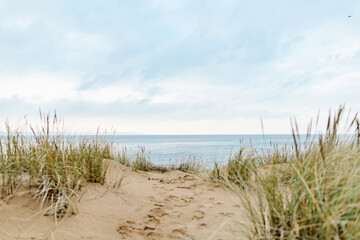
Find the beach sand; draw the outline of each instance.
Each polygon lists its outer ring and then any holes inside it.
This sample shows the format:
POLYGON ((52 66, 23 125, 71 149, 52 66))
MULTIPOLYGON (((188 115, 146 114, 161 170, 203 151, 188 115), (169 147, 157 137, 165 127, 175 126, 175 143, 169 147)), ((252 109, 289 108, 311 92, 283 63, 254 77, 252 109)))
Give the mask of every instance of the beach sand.
POLYGON ((1 206, 0 215, 0 239, 6 239, 246 239, 241 229, 241 223, 245 222, 246 216, 239 197, 233 192, 224 188, 217 184, 203 179, 197 175, 176 171, 171 171, 163 173, 151 172, 135 172, 128 168, 111 160, 107 176, 107 184, 88 184, 83 187, 75 201, 76 205, 75 214, 59 218, 56 224, 53 216, 44 216, 44 211, 39 211, 39 203, 27 196, 16 196, 5 205, 1 206), (111 186, 122 178, 121 186, 117 188, 111 186))

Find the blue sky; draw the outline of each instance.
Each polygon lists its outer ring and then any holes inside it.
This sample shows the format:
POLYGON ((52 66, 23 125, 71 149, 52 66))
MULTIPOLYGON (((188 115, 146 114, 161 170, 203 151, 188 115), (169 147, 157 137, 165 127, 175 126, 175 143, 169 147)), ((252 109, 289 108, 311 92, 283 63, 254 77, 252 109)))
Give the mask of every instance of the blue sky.
POLYGON ((18 119, 22 116, 37 117, 39 107, 44 111, 56 111, 74 131, 96 131, 98 124, 104 129, 113 127, 119 132, 131 132, 151 134, 218 134, 261 133, 260 117, 264 120, 265 133, 286 133, 290 131, 290 117, 295 116, 301 126, 305 126, 310 118, 315 116, 319 110, 326 115, 329 108, 334 108, 344 103, 354 111, 360 111, 360 1, 355 0, 335 1, 267 1, 263 0, 245 1, 222 0, 188 1, 167 0, 127 1, 69 1, 65 0, 43 1, 0 1, 0 118, 18 119))

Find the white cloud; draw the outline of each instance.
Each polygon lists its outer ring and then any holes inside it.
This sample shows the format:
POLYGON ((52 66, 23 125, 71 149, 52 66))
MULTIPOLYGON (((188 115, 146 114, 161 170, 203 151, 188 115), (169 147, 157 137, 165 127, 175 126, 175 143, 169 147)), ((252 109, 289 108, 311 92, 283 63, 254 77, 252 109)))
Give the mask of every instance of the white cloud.
POLYGON ((4 75, 0 75, 0 82, 2 87, 0 89, 0 94, 1 98, 11 98, 12 96, 16 96, 22 98, 27 101, 33 103, 40 103, 56 99, 67 98, 73 98, 77 95, 74 89, 79 82, 80 78, 78 73, 73 73, 53 72, 49 73, 43 72, 29 72, 24 74, 16 74, 16 73, 4 75))
POLYGON ((329 1, 292 3, 281 1, 275 3, 227 1, 221 3, 214 1, 155 1, 151 2, 88 2, 58 1, 46 4, 39 8, 24 2, 19 9, 9 0, 0 11, 0 77, 0 106, 3 113, 21 115, 30 108, 45 107, 48 111, 57 107, 65 117, 87 129, 101 123, 107 126, 116 125, 124 132, 168 133, 260 133, 258 118, 263 117, 267 134, 289 132, 289 116, 296 116, 306 125, 308 119, 318 111, 346 103, 356 111, 360 111, 359 97, 357 91, 360 87, 360 34, 357 30, 360 23, 357 14, 360 4, 354 0, 343 3, 329 1), (350 9, 354 18, 346 19, 350 9))
POLYGON ((125 102, 139 101, 145 98, 145 93, 134 88, 134 84, 124 83, 115 83, 110 86, 106 86, 102 88, 96 89, 92 89, 84 90, 79 92, 79 99, 90 102, 106 103, 110 103, 114 101, 121 100, 125 102))
POLYGON ((14 17, 8 18, 2 23, 2 27, 6 29, 19 28, 25 28, 27 27, 35 21, 33 18, 29 17, 24 17, 24 16, 22 17, 14 17))

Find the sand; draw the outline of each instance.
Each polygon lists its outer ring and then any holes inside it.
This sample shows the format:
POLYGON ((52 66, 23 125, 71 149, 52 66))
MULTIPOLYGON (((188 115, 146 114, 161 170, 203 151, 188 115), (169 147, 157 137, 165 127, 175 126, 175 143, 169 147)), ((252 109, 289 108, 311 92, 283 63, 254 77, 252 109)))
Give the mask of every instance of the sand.
POLYGON ((165 173, 145 172, 135 172, 124 166, 111 161, 107 177, 107 184, 103 185, 97 184, 88 184, 79 192, 79 196, 75 201, 77 207, 75 214, 59 219, 56 224, 53 217, 44 215, 44 211, 39 211, 39 203, 35 200, 26 195, 16 196, 0 208, 0 239, 246 239, 239 224, 244 223, 246 217, 239 198, 236 194, 215 183, 205 180, 197 175, 176 171, 170 171, 165 173), (111 186, 122 178, 121 186, 119 188, 111 186))

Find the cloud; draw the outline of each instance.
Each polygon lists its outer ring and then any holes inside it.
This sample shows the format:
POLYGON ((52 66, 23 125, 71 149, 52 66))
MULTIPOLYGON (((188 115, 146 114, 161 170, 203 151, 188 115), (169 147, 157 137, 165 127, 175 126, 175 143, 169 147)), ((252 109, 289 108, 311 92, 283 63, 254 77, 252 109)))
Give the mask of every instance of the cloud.
MULTIPOLYGON (((313 1, 291 2, 283 0, 274 2, 258 1, 247 2, 231 0, 221 1, 131 1, 58 1, 46 2, 40 1, 23 1, 19 4, 12 1, 1 1, 0 17, 0 109, 4 114, 21 116, 41 108, 47 110, 56 109, 66 117, 77 119, 86 118, 89 123, 95 119, 113 124, 103 118, 128 124, 138 121, 138 127, 148 132, 167 126, 170 132, 182 132, 181 121, 190 133, 202 124, 208 127, 209 132, 248 130, 237 126, 236 121, 248 124, 261 117, 275 124, 285 125, 291 115, 309 118, 319 109, 324 110, 345 102, 355 110, 360 110, 359 98, 356 90, 359 89, 360 35, 357 30, 360 23, 360 4, 356 1, 339 2, 335 1, 313 1), (141 123, 140 119, 148 119, 152 124, 141 123), (224 127, 216 126, 225 124, 230 126, 224 127), (346 17, 351 13, 351 20, 346 17)), ((249 124, 249 131, 256 132, 255 125, 249 124)), ((273 127, 279 131, 287 131, 280 127, 273 127)), ((133 129, 123 131, 140 132, 133 129)))

